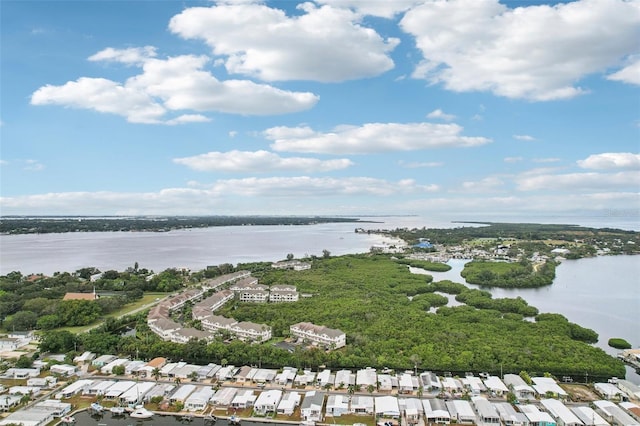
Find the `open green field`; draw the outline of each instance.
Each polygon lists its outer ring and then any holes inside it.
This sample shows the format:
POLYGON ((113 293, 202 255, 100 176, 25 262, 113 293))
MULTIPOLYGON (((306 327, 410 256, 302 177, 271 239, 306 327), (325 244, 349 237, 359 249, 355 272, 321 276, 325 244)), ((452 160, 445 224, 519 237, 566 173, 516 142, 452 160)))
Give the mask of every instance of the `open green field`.
POLYGON ((62 330, 69 331, 73 333, 81 333, 86 332, 102 324, 106 318, 119 318, 128 315, 134 314, 138 312, 149 308, 158 302, 162 298, 167 297, 167 293, 155 292, 149 292, 144 294, 142 298, 134 303, 130 303, 100 319, 98 322, 84 326, 72 327, 63 327, 56 330, 62 330))

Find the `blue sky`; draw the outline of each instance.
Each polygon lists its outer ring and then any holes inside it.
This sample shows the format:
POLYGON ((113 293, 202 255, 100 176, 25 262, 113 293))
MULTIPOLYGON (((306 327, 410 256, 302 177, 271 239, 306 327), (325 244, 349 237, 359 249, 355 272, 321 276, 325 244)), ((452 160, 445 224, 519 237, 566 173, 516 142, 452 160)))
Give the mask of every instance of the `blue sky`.
POLYGON ((315 2, 93 1, 1 1, 1 188, 0 211, 3 215, 263 214, 306 215, 430 214, 441 217, 573 215, 640 215, 640 1, 611 0, 545 1, 446 0, 415 1, 319 0, 315 2))

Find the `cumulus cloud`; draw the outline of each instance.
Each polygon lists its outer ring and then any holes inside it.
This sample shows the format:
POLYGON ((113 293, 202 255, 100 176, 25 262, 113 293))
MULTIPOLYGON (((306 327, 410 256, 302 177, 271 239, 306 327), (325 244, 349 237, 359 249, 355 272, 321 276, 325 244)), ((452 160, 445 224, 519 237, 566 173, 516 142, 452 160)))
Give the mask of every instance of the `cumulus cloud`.
POLYGON ((532 136, 528 135, 513 135, 513 138, 517 140, 524 141, 534 141, 537 139, 532 136))
MULTIPOLYGON (((401 21, 402 29, 416 38, 416 43, 424 58, 416 68, 413 75, 456 92, 487 91, 503 97, 543 101, 571 98, 588 91, 575 84, 587 75, 604 72, 619 65, 624 58, 637 52, 637 41, 640 37, 640 2, 617 0, 580 0, 552 5, 532 5, 511 9, 497 0, 454 0, 427 2, 408 11, 401 21)), ((609 77, 625 80, 637 64, 633 63, 628 71, 623 70, 609 77)))
POLYGON ((183 165, 195 170, 204 171, 243 172, 263 173, 277 171, 303 171, 307 173, 322 172, 345 169, 353 165, 352 161, 348 159, 336 159, 323 161, 318 159, 297 157, 285 158, 264 150, 252 152, 234 150, 229 152, 211 152, 195 156, 173 159, 175 163, 183 165))
POLYGON ((456 117, 455 115, 451 114, 444 113, 441 109, 437 109, 427 114, 427 118, 434 119, 438 119, 446 121, 451 121, 457 118, 456 117))
POLYGON ((70 81, 61 86, 47 85, 37 89, 31 96, 31 105, 60 105, 69 107, 93 110, 99 112, 116 114, 127 118, 130 123, 158 123, 167 111, 161 104, 157 102, 147 93, 136 88, 130 87, 107 79, 82 77, 75 81, 70 81))
POLYGON ((522 176, 516 180, 517 188, 522 191, 535 191, 539 190, 564 191, 592 191, 597 190, 620 191, 638 189, 638 182, 640 182, 640 171, 627 171, 615 173, 596 173, 598 172, 584 173, 550 174, 532 175, 522 176))
POLYGON ((298 4, 299 15, 287 16, 283 10, 272 8, 264 4, 220 4, 209 7, 190 7, 170 19, 169 30, 185 39, 203 39, 221 60, 229 73, 245 75, 267 81, 304 80, 327 82, 336 82, 379 75, 393 68, 394 64, 389 55, 400 41, 394 38, 385 39, 374 30, 363 25, 359 14, 351 10, 327 5, 319 7, 310 2, 298 4))
POLYGON ((640 85, 640 55, 638 55, 629 61, 629 64, 624 67, 618 71, 609 75, 607 78, 610 80, 619 81, 625 83, 636 85, 640 85))
POLYGON ((82 77, 75 81, 70 81, 61 86, 47 85, 40 88, 33 93, 31 100, 32 105, 59 105, 115 114, 125 117, 129 122, 153 124, 177 124, 209 121, 205 116, 198 114, 183 114, 174 118, 166 118, 167 114, 175 111, 192 110, 200 112, 211 111, 247 115, 269 115, 289 113, 310 109, 319 99, 313 93, 288 91, 264 84, 258 84, 248 80, 231 80, 221 81, 204 69, 209 60, 206 56, 185 55, 161 59, 146 57, 136 53, 111 49, 106 53, 102 52, 97 56, 105 60, 134 61, 134 57, 141 60, 142 73, 134 76, 121 83, 101 78, 82 77))
POLYGON ((409 9, 413 6, 420 3, 420 0, 405 0, 383 1, 342 0, 318 0, 318 3, 324 4, 328 4, 334 7, 343 7, 350 8, 364 15, 376 16, 386 18, 392 18, 396 15, 409 9))
POLYGON ((341 126, 336 128, 331 132, 324 133, 316 131, 308 127, 275 127, 268 129, 264 132, 267 139, 274 141, 271 148, 278 151, 336 154, 360 154, 393 151, 410 151, 437 148, 456 147, 471 147, 483 145, 491 142, 489 138, 461 136, 463 128, 456 124, 410 123, 368 123, 361 126, 341 126))
POLYGON ((640 154, 626 153, 603 153, 591 155, 586 159, 577 161, 577 163, 581 168, 602 170, 611 169, 640 169, 640 154))

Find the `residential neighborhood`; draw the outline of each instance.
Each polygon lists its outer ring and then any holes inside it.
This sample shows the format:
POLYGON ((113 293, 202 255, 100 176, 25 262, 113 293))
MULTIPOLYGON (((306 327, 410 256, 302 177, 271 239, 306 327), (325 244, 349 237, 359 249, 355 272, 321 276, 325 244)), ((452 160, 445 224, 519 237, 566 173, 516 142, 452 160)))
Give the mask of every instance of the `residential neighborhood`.
POLYGON ((155 412, 216 417, 234 415, 254 421, 269 420, 307 424, 344 424, 344 419, 368 425, 386 425, 470 424, 477 425, 570 426, 638 425, 640 420, 640 388, 624 380, 617 380, 613 383, 595 383, 591 389, 594 399, 590 401, 578 401, 566 385, 550 377, 532 377, 529 384, 520 375, 506 374, 502 377, 487 375, 475 376, 469 373, 463 377, 436 374, 430 371, 378 371, 372 368, 332 370, 327 368, 316 371, 286 367, 279 369, 215 364, 197 365, 157 358, 147 361, 124 359, 116 356, 85 353, 76 358, 74 365, 54 365, 47 370, 38 368, 8 369, 3 378, 28 380, 28 385, 18 385, 1 389, 5 396, 0 398, 0 409, 8 413, 26 399, 41 397, 27 408, 15 411, 0 420, 0 426, 12 424, 44 425, 96 402, 102 407, 131 407, 143 405, 155 412), (114 366, 124 366, 126 373, 122 375, 113 374, 114 366))

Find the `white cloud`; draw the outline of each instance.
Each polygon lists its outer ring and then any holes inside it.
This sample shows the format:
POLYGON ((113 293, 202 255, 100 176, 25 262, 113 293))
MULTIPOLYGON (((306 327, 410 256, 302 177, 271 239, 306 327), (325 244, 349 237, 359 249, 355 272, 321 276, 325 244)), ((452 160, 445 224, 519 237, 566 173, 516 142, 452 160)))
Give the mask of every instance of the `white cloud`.
POLYGON ((487 192, 492 192, 501 189, 504 185, 504 181, 499 178, 494 176, 490 176, 482 179, 479 181, 469 181, 463 182, 462 186, 462 190, 466 192, 476 193, 487 192))
MULTIPOLYGON (((106 79, 83 77, 60 86, 47 85, 36 90, 31 97, 32 105, 45 105, 52 104, 92 110, 120 115, 133 123, 154 123, 177 124, 210 121, 200 114, 184 114, 174 118, 165 118, 168 113, 181 110, 210 111, 247 115, 273 115, 301 111, 313 107, 318 100, 317 96, 308 92, 294 92, 282 90, 269 85, 255 83, 248 80, 232 80, 220 81, 209 72, 203 69, 209 60, 206 56, 183 55, 164 59, 146 58, 142 64, 143 72, 126 80, 123 84, 106 79)), ((109 54, 114 57, 119 57, 119 53, 114 51, 109 54)))
POLYGON ((513 135, 513 138, 517 140, 524 141, 534 141, 537 139, 532 136, 528 135, 513 135))
POLYGON ((393 18, 394 16, 407 10, 413 6, 420 3, 420 0, 404 0, 382 1, 343 0, 318 0, 318 3, 324 4, 328 4, 334 7, 345 7, 353 9, 364 15, 368 15, 389 18, 393 18))
POLYGON ((613 80, 635 85, 640 85, 640 55, 638 55, 630 60, 628 65, 616 72, 606 77, 610 80, 613 80))
POLYGON ((535 191, 539 190, 552 191, 590 191, 597 190, 618 191, 638 189, 640 180, 640 171, 625 171, 627 172, 609 173, 578 173, 529 175, 516 179, 518 189, 522 191, 535 191))
POLYGON ((24 170, 31 171, 39 171, 44 170, 45 166, 37 160, 32 159, 28 159, 23 163, 25 163, 24 170))
POLYGON ((433 192, 439 189, 437 185, 421 185, 412 180, 408 179, 392 182, 382 179, 367 177, 333 178, 329 177, 313 178, 305 176, 295 177, 247 178, 243 179, 223 180, 216 182, 215 186, 217 193, 231 191, 236 194, 244 196, 286 196, 290 197, 309 196, 366 196, 370 195, 377 196, 387 196, 402 194, 433 192))
POLYGON ((76 81, 70 81, 61 86, 46 85, 36 90, 31 96, 31 105, 60 105, 69 107, 94 110, 99 112, 116 114, 126 117, 129 122, 136 123, 158 123, 167 111, 164 107, 153 99, 150 95, 139 89, 121 85, 115 82, 106 79, 98 78, 81 77, 76 81))
POLYGON ((458 92, 475 91, 488 91, 500 96, 540 101, 570 98, 588 91, 575 84, 587 75, 604 72, 617 65, 629 55, 637 52, 637 41, 640 37, 640 2, 617 0, 580 0, 552 5, 533 5, 511 9, 495 0, 454 0, 427 2, 408 11, 401 21, 401 28, 414 36, 424 58, 414 72, 414 77, 426 79, 433 84, 443 84, 445 88, 458 92))
POLYGON ((480 215, 494 215, 500 220, 504 220, 505 214, 527 218, 528 217, 548 216, 552 213, 575 215, 602 214, 602 212, 614 210, 629 211, 629 205, 636 209, 640 202, 640 194, 636 192, 595 192, 593 193, 569 194, 518 195, 488 197, 485 195, 474 197, 468 194, 463 197, 448 198, 444 197, 417 199, 410 200, 399 206, 404 211, 428 211, 434 214, 438 213, 451 217, 455 215, 464 215, 464 218, 476 218, 480 215))
POLYGON ((412 169, 413 168, 427 168, 440 167, 444 165, 444 163, 442 162, 413 162, 399 161, 398 163, 400 167, 412 169))
POLYGON ((284 11, 261 4, 223 4, 210 7, 194 7, 186 9, 171 19, 169 27, 172 32, 186 39, 202 39, 211 47, 214 55, 221 57, 228 73, 246 75, 266 81, 307 80, 333 82, 376 76, 393 68, 394 64, 389 55, 399 42, 395 38, 384 39, 374 30, 363 25, 359 14, 347 9, 328 6, 316 7, 311 1, 298 5, 300 16, 287 16, 284 11))
POLYGON ((307 214, 322 212, 336 214, 335 205, 326 203, 325 199, 344 199, 346 204, 353 206, 356 199, 367 205, 372 195, 376 203, 380 203, 378 197, 392 197, 398 195, 433 193, 439 190, 437 184, 422 185, 412 180, 407 179, 394 182, 370 177, 332 178, 328 177, 316 178, 300 176, 296 177, 279 177, 220 180, 210 185, 204 185, 191 182, 188 188, 169 188, 154 192, 133 192, 129 193, 111 192, 75 192, 51 193, 10 197, 0 197, 0 204, 5 214, 84 214, 209 214, 213 211, 224 211, 230 214, 248 214, 246 209, 233 210, 246 199, 251 200, 252 213, 268 214, 272 213, 291 214, 291 205, 300 201, 302 196, 307 214), (267 203, 275 210, 266 210, 267 203))
POLYGON ((276 127, 268 129, 264 132, 266 138, 275 142, 271 146, 274 150, 279 151, 336 154, 360 154, 393 151, 410 151, 436 148, 471 147, 483 145, 492 141, 483 137, 470 137, 461 135, 463 128, 456 124, 410 123, 367 123, 361 126, 342 126, 335 128, 333 132, 323 133, 315 131, 308 127, 276 127))
POLYGON ((434 119, 438 119, 446 121, 451 121, 455 119, 456 117, 455 115, 451 114, 444 113, 441 109, 437 109, 427 114, 427 118, 434 119))
POLYGON ((243 172, 263 173, 277 171, 303 171, 307 173, 322 172, 345 169, 353 165, 353 161, 346 159, 322 160, 311 158, 302 158, 298 157, 284 158, 272 153, 263 150, 252 152, 234 150, 229 152, 211 152, 195 156, 173 159, 175 163, 183 165, 195 170, 204 171, 243 172))
POLYGON ((548 157, 550 158, 536 158, 532 159, 532 162, 537 163, 553 163, 562 161, 558 158, 552 157, 548 157))
POLYGON ((640 154, 626 153, 603 153, 591 155, 586 159, 577 161, 577 163, 581 168, 602 170, 605 169, 640 169, 640 154))
POLYGON ((118 49, 110 47, 106 48, 99 52, 89 57, 88 60, 96 62, 100 61, 115 62, 127 64, 142 64, 150 58, 156 57, 156 48, 152 46, 147 46, 143 47, 134 47, 123 49, 118 49))
POLYGON ((6 166, 10 164, 9 161, 0 159, 0 166, 6 166))
POLYGON ((507 163, 514 163, 523 161, 523 157, 505 157, 503 161, 507 163))

